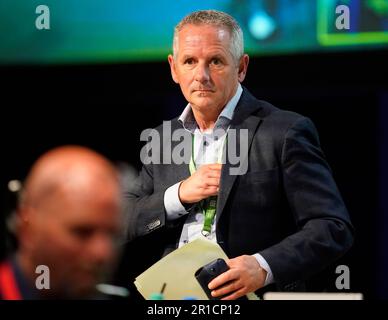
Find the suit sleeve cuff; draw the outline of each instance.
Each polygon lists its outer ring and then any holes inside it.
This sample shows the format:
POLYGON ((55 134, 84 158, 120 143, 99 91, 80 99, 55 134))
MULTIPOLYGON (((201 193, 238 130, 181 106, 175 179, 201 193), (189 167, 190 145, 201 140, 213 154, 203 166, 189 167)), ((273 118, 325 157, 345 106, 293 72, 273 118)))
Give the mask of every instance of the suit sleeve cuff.
POLYGON ((272 272, 270 267, 266 260, 265 260, 263 256, 258 253, 253 255, 256 259, 260 265, 267 273, 266 278, 264 284, 264 286, 266 286, 274 282, 274 280, 272 272))
POLYGON ((185 208, 180 201, 178 191, 179 193, 179 187, 181 183, 180 181, 167 189, 166 190, 164 196, 164 204, 166 212, 167 220, 169 221, 174 220, 188 213, 185 208))

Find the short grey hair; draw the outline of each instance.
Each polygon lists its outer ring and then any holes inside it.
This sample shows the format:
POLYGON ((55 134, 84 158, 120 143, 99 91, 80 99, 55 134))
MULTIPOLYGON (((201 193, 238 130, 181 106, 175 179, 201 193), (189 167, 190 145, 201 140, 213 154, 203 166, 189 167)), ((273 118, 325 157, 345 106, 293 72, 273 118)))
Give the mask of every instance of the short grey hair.
POLYGON ((230 45, 230 51, 237 64, 244 53, 244 48, 243 33, 241 28, 237 22, 233 17, 226 13, 220 11, 212 10, 203 10, 199 11, 196 11, 184 17, 176 26, 174 30, 173 47, 173 55, 175 60, 178 52, 178 33, 187 25, 210 25, 220 27, 226 29, 229 33, 231 38, 230 45))

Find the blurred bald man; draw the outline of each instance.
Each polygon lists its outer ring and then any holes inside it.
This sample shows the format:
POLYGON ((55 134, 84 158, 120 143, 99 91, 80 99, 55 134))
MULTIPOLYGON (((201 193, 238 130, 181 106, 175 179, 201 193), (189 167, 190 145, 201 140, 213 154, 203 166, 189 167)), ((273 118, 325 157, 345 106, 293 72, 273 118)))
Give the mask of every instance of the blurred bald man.
POLYGON ((104 280, 113 268, 117 257, 116 240, 120 233, 121 215, 121 191, 118 174, 110 162, 95 152, 82 147, 68 146, 54 149, 43 155, 33 166, 26 180, 17 214, 18 218, 17 235, 19 246, 16 254, 0 266, 0 296, 4 299, 80 299, 97 297, 95 289, 97 284, 104 280), (49 271, 49 289, 43 287, 45 278, 36 279, 46 272, 46 265, 49 271))

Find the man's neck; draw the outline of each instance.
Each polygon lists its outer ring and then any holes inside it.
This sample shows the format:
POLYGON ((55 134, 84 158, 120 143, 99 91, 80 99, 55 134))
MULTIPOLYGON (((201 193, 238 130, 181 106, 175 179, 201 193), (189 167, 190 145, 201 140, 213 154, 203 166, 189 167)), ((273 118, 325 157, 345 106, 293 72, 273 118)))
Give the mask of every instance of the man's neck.
POLYGON ((202 132, 213 129, 218 118, 221 113, 226 106, 236 94, 238 87, 238 85, 236 85, 233 95, 227 100, 227 103, 220 108, 219 107, 215 108, 211 108, 204 111, 192 106, 191 104, 191 107, 194 117, 201 132, 202 132))
POLYGON ((222 111, 222 109, 215 112, 208 112, 204 113, 197 110, 193 109, 193 114, 199 128, 201 132, 202 132, 213 129, 217 120, 219 116, 222 111))

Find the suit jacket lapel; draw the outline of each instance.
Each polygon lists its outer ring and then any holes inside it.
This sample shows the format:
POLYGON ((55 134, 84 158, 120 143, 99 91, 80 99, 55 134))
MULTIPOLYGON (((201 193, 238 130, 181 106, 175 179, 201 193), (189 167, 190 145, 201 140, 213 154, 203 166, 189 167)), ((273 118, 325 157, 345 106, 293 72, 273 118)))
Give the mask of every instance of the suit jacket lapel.
MULTIPOLYGON (((242 158, 241 161, 248 161, 248 158, 250 147, 257 129, 262 120, 262 118, 256 115, 252 115, 252 113, 257 113, 262 108, 257 100, 244 88, 242 96, 236 108, 230 129, 236 130, 236 151, 240 153, 240 135, 241 129, 248 129, 248 153, 245 159, 242 158)), ((223 166, 221 176, 220 190, 217 201, 217 207, 216 222, 218 222, 222 213, 234 183, 238 175, 231 175, 230 172, 231 164, 228 158, 228 149, 226 145, 225 153, 226 151, 226 162, 223 166)))
MULTIPOLYGON (((173 164, 173 159, 171 159, 173 165, 170 166, 171 170, 169 172, 169 178, 176 182, 181 181, 188 178, 190 175, 188 162, 191 156, 191 144, 192 142, 190 138, 188 141, 183 142, 188 144, 188 148, 190 152, 187 156, 189 157, 181 164, 173 164)), ((174 131, 179 129, 183 130, 183 128, 181 124, 175 119, 171 122, 171 132, 174 133, 174 131)), ((171 154, 176 146, 182 142, 180 141, 172 141, 172 137, 170 135, 171 147, 171 154)))

